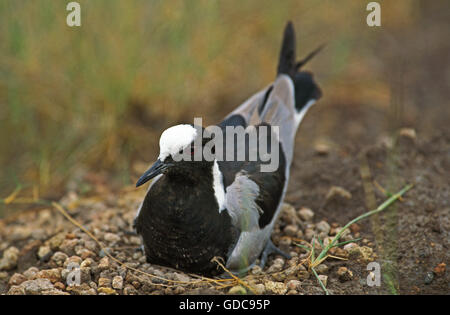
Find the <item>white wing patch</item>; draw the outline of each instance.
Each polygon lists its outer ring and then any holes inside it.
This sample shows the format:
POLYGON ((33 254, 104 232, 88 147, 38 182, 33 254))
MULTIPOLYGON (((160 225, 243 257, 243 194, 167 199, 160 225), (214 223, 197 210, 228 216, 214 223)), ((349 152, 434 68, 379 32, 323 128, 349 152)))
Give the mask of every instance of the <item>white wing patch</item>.
POLYGON ((261 208, 257 205, 256 200, 259 194, 259 186, 246 175, 242 173, 238 173, 235 178, 234 182, 226 188, 226 206, 232 221, 233 225, 240 229, 242 231, 249 231, 259 229, 259 218, 262 213, 261 208))
POLYGON ((214 160, 213 168, 212 173, 213 171, 213 186, 214 192, 217 202, 219 206, 219 213, 225 209, 225 204, 226 200, 224 187, 223 182, 223 177, 217 163, 217 160, 214 160))

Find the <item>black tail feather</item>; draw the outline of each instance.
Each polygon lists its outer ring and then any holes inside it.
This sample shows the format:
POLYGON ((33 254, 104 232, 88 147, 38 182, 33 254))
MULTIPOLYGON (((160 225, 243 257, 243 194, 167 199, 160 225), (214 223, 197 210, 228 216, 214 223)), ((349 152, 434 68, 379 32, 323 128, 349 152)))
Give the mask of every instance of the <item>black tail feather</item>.
POLYGON ((306 56, 305 58, 300 61, 296 63, 296 70, 298 70, 310 60, 325 47, 325 44, 322 44, 317 48, 306 56))
POLYGON ((282 44, 281 48, 277 74, 287 74, 293 78, 296 72, 296 44, 295 33, 293 25, 291 21, 289 21, 286 26, 284 32, 282 44))
MULTIPOLYGON (((290 20, 285 27, 278 65, 278 74, 286 74, 290 76, 294 83, 295 97, 295 106, 298 112, 311 100, 317 100, 322 96, 322 92, 314 80, 311 73, 304 71, 297 71, 303 66, 319 52, 320 52, 325 45, 322 45, 317 48, 300 61, 296 62, 296 44, 295 31, 292 23, 290 20)), ((268 90, 265 100, 266 99, 271 90, 268 90)), ((263 102, 260 111, 264 106, 265 102, 263 102)))

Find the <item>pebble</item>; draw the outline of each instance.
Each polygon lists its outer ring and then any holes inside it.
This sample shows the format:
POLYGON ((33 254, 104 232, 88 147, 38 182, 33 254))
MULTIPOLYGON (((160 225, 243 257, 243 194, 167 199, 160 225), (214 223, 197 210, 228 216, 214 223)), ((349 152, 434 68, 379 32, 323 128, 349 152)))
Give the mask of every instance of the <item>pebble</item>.
POLYGON ((446 269, 446 265, 445 263, 441 263, 437 265, 433 270, 433 271, 436 275, 441 276, 445 273, 446 269))
POLYGON ((55 265, 60 267, 63 266, 65 261, 67 260, 68 256, 68 255, 63 252, 59 251, 58 251, 54 253, 50 259, 50 261, 54 263, 55 265))
POLYGON ((266 291, 268 291, 275 294, 283 295, 287 292, 287 288, 285 284, 281 282, 267 281, 264 284, 266 291))
POLYGON ((48 269, 39 271, 36 276, 37 278, 46 279, 50 280, 52 284, 53 283, 59 282, 62 280, 61 273, 61 269, 55 268, 53 269, 48 269))
POLYGON ((111 279, 102 277, 101 276, 98 280, 98 287, 111 287, 111 279))
POLYGON ((118 290, 122 290, 123 286, 123 278, 120 276, 115 276, 112 281, 112 286, 113 288, 118 290))
POLYGON ((299 229, 297 225, 291 224, 289 225, 287 225, 284 229, 284 233, 289 236, 294 237, 296 237, 299 229))
POLYGON ((106 287, 99 287, 97 290, 98 293, 104 295, 116 295, 117 293, 114 289, 106 287))
POLYGON ((348 200, 352 198, 352 194, 350 192, 343 188, 339 186, 332 186, 328 192, 326 196, 326 200, 329 201, 333 199, 344 199, 348 200))
POLYGON ((351 250, 356 248, 357 247, 359 246, 355 243, 347 243, 349 244, 345 244, 343 248, 345 251, 350 252, 351 250))
POLYGON ((259 283, 259 284, 254 285, 252 288, 255 294, 261 295, 265 293, 265 288, 264 284, 259 283))
POLYGON ((298 212, 298 216, 304 221, 310 221, 312 220, 314 216, 314 212, 311 209, 303 207, 304 208, 299 209, 298 212))
POLYGON ((349 259, 356 259, 363 262, 369 262, 373 261, 373 249, 369 247, 365 246, 359 246, 352 248, 348 253, 349 259))
POLYGON ((341 267, 339 267, 338 271, 337 269, 337 274, 339 279, 341 282, 345 282, 353 279, 353 275, 352 271, 347 268, 348 267, 343 266, 341 267))
POLYGON ((18 294, 39 295, 43 294, 46 295, 53 295, 68 294, 55 288, 51 282, 47 279, 36 279, 34 280, 28 280, 22 283, 18 286, 14 286, 9 290, 7 294, 18 294))
POLYGON ((23 275, 29 280, 34 279, 39 271, 39 269, 38 268, 33 266, 33 267, 28 268, 27 270, 23 272, 23 275))
POLYGON ((15 285, 19 285, 25 281, 28 280, 24 275, 19 273, 16 273, 9 279, 8 284, 11 286, 15 285))
POLYGON ((247 292, 245 288, 239 285, 231 288, 230 289, 228 292, 228 294, 233 295, 245 295, 247 292))
POLYGON ((424 279, 424 283, 427 285, 431 284, 431 283, 434 279, 434 273, 430 271, 428 272, 427 272, 424 279))
POLYGON ((105 233, 104 238, 104 240, 108 242, 113 243, 120 241, 120 237, 116 234, 112 233, 105 233))
POLYGON ((105 256, 107 257, 103 257, 99 262, 98 266, 99 270, 105 270, 109 269, 109 265, 110 265, 109 261, 109 257, 105 256))
POLYGON ((330 231, 331 227, 327 222, 323 220, 316 224, 316 229, 320 232, 325 233, 327 236, 330 231))
POLYGON ((289 224, 295 224, 297 219, 295 208, 291 205, 287 203, 283 203, 282 208, 281 214, 283 221, 284 221, 289 224))
POLYGON ((75 248, 78 244, 78 240, 76 239, 68 239, 66 238, 62 243, 59 248, 59 250, 65 253, 70 256, 75 254, 75 248))
POLYGON ((172 279, 176 281, 185 282, 190 282, 191 280, 191 279, 188 275, 180 273, 178 273, 174 272, 172 276, 172 279))
POLYGON ((300 290, 301 288, 301 282, 298 280, 290 280, 289 282, 288 280, 287 286, 289 290, 300 290))
POLYGON ((17 266, 19 250, 15 247, 10 247, 3 252, 3 257, 0 261, 0 270, 11 270, 13 269, 17 266))
POLYGON ((309 279, 310 275, 310 273, 308 271, 304 270, 300 270, 297 274, 297 278, 300 280, 305 280, 309 279))
POLYGON ((54 251, 58 250, 61 245, 62 244, 66 237, 66 233, 62 232, 55 235, 47 241, 49 248, 54 251))

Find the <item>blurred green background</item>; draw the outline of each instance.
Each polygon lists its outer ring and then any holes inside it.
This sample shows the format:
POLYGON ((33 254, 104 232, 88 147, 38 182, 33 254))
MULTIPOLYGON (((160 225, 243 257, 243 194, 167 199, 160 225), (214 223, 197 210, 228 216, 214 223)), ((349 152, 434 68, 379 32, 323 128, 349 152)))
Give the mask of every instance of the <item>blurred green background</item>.
MULTIPOLYGON (((287 21, 293 20, 297 33, 298 55, 302 57, 321 44, 326 43, 326 49, 305 67, 313 71, 324 92, 323 104, 363 104, 369 107, 386 109, 389 105, 393 70, 399 68, 407 85, 402 102, 408 104, 406 123, 415 124, 422 115, 423 106, 448 103, 446 91, 450 80, 448 69, 448 1, 380 1, 382 8, 382 27, 369 28, 366 23, 368 1, 331 1, 319 0, 285 1, 260 0, 256 1, 176 1, 110 0, 78 1, 81 6, 81 27, 67 27, 66 22, 68 0, 1 0, 0 9, 0 197, 8 196, 20 185, 22 195, 58 198, 67 191, 76 189, 84 194, 103 186, 120 187, 132 184, 141 171, 156 157, 160 132, 169 126, 182 122, 193 122, 193 117, 202 117, 205 126, 216 122, 249 96, 274 79, 282 31, 287 21)), ((6 211, 1 205, 0 215, 6 211)))

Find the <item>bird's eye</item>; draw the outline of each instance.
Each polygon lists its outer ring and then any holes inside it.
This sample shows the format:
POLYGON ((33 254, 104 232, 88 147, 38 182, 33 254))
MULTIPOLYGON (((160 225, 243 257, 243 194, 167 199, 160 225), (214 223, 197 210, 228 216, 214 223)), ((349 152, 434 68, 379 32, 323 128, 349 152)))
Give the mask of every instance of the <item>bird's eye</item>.
POLYGON ((179 152, 179 154, 182 154, 183 153, 183 149, 180 149, 179 152))

